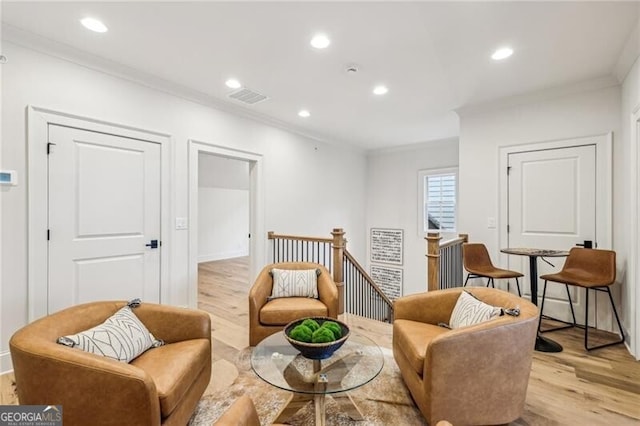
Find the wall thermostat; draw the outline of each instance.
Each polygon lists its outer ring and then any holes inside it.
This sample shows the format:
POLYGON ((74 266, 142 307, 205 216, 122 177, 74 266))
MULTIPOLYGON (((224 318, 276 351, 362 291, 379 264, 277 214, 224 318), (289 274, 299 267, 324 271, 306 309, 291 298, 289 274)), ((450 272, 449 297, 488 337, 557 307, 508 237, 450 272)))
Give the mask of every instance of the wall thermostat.
POLYGON ((17 175, 16 171, 12 170, 0 170, 0 185, 9 186, 16 186, 17 184, 17 175))

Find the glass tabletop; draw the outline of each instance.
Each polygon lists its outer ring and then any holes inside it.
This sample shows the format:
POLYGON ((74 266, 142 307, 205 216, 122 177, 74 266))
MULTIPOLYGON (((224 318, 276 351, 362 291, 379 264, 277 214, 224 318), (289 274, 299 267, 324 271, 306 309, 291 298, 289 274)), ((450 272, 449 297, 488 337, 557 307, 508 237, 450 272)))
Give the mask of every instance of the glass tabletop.
POLYGON ((268 337, 259 343, 254 349, 251 356, 251 365, 253 370, 261 379, 274 386, 286 390, 298 393, 317 394, 326 394, 344 392, 360 387, 375 378, 380 372, 384 363, 384 357, 381 350, 371 339, 357 334, 352 331, 347 341, 331 357, 321 361, 308 359, 300 355, 299 351, 291 346, 285 338, 283 332, 279 332, 268 337))

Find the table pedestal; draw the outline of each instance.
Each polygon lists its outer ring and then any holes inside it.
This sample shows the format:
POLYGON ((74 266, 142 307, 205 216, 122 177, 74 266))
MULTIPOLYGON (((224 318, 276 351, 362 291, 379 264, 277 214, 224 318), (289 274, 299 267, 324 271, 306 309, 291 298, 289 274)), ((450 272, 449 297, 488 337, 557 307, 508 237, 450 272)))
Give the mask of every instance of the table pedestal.
MULTIPOLYGON (((538 306, 538 287, 537 256, 529 255, 530 271, 530 280, 531 300, 534 305, 538 306)), ((562 352, 563 349, 561 345, 554 341, 540 335, 538 330, 535 345, 535 350, 542 352, 550 352, 548 353, 562 352)))
MULTIPOLYGON (((326 426, 326 399, 327 395, 323 393, 327 386, 327 375, 322 373, 321 360, 313 360, 313 370, 316 377, 314 384, 314 390, 319 393, 311 394, 306 394, 292 393, 284 407, 278 414, 273 423, 285 423, 292 416, 309 403, 313 401, 315 416, 315 426, 326 426)), ((346 413, 352 420, 359 421, 364 420, 364 416, 355 402, 346 392, 331 395, 340 406, 341 411, 346 413)))

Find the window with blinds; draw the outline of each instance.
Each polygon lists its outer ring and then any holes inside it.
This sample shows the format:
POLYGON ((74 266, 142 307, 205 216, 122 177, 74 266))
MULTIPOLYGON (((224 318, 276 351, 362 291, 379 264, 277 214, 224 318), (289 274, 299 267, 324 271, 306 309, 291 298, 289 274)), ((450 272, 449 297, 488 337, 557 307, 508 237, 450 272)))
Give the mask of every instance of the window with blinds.
POLYGON ((421 173, 423 193, 422 213, 423 223, 423 232, 434 231, 454 232, 456 228, 457 171, 432 171, 421 173))

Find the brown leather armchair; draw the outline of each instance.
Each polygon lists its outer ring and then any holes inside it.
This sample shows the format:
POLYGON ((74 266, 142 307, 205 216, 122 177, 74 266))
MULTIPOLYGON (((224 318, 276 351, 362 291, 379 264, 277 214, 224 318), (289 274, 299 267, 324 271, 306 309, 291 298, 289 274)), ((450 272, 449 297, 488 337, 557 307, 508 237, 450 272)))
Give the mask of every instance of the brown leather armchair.
POLYGON ((257 277, 249 293, 249 316, 250 346, 255 346, 263 339, 281 330, 291 321, 308 316, 321 316, 337 318, 338 312, 338 290, 328 270, 321 265, 315 263, 301 262, 288 262, 267 265, 257 277), (319 299, 300 297, 290 297, 267 300, 272 293, 273 280, 269 272, 273 268, 296 270, 311 269, 320 269, 321 273, 317 278, 317 282, 319 299))
POLYGON ((420 410, 430 425, 445 419, 455 425, 473 425, 506 424, 520 417, 523 412, 532 360, 538 319, 538 308, 530 302, 501 290, 490 288, 474 287, 467 290, 485 303, 504 308, 520 307, 520 315, 516 317, 507 315, 482 323, 451 330, 437 325, 441 323, 448 324, 452 311, 463 288, 435 291, 398 298, 394 304, 393 353, 405 382, 420 410))
POLYGON ((134 312, 156 338, 164 340, 165 345, 148 350, 128 364, 57 344, 58 337, 76 333, 100 324, 126 304, 126 302, 105 301, 78 305, 40 319, 18 330, 9 342, 20 404, 45 405, 63 405, 63 423, 70 426, 77 425, 186 425, 211 378, 211 333, 210 316, 201 311, 148 303, 141 304, 134 312))

